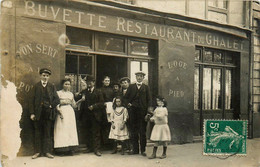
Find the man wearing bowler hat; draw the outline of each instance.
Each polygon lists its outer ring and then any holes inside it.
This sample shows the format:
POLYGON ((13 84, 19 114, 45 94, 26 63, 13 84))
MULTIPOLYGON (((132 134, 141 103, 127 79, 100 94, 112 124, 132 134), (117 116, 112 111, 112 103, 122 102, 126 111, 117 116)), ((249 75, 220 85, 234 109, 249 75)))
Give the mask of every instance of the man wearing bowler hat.
POLYGON ((32 157, 33 159, 37 158, 43 154, 45 156, 49 158, 54 158, 54 157, 51 153, 52 148, 51 135, 52 129, 51 129, 53 121, 55 118, 55 109, 60 102, 54 85, 48 82, 49 78, 51 74, 51 70, 50 70, 46 68, 42 68, 39 72, 40 76, 40 82, 36 83, 30 93, 29 105, 30 119, 34 122, 35 136, 35 143, 34 147, 35 149, 35 153, 32 157))
POLYGON ((131 137, 133 148, 132 154, 139 154, 139 139, 140 141, 140 147, 141 155, 146 156, 145 149, 146 151, 146 126, 147 124, 145 120, 145 115, 147 114, 148 108, 150 108, 152 104, 150 91, 148 86, 143 83, 145 73, 141 71, 135 73, 137 82, 133 84, 130 84, 124 97, 126 101, 126 103, 129 109, 130 129, 131 137))
POLYGON ((102 113, 104 104, 103 96, 100 90, 95 89, 95 81, 94 77, 90 76, 86 76, 87 89, 82 93, 85 94, 85 101, 80 105, 83 105, 84 111, 83 116, 83 120, 86 121, 87 127, 86 126, 87 134, 87 148, 88 148, 87 152, 94 151, 95 155, 99 156, 103 155, 101 153, 101 134, 102 128, 101 130, 102 121, 106 118, 103 118, 104 114, 102 113))

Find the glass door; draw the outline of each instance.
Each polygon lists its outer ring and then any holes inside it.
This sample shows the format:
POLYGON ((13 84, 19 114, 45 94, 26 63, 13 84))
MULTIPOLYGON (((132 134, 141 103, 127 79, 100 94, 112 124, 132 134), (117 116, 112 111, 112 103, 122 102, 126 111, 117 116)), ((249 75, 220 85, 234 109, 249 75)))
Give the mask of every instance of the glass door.
POLYGON ((65 78, 70 78, 72 82, 71 88, 71 92, 75 93, 76 92, 81 91, 85 84, 84 80, 87 75, 94 75, 94 56, 89 54, 74 52, 67 52, 66 56, 65 78))
POLYGON ((139 71, 141 71, 145 73, 146 74, 144 79, 143 82, 144 83, 148 85, 149 83, 149 74, 148 65, 149 67, 148 61, 142 60, 130 60, 130 77, 131 83, 137 82, 136 81, 135 73, 139 71))
POLYGON ((205 119, 236 119, 235 115, 239 110, 239 100, 235 100, 238 98, 234 94, 239 87, 239 75, 235 77, 233 75, 237 70, 237 74, 239 69, 237 68, 238 56, 236 56, 231 52, 227 52, 213 49, 203 48, 197 47, 195 54, 195 59, 194 82, 194 126, 196 130, 194 132, 195 135, 202 135, 203 131, 203 123, 205 119), (233 103, 236 103, 237 108, 234 108, 233 103))

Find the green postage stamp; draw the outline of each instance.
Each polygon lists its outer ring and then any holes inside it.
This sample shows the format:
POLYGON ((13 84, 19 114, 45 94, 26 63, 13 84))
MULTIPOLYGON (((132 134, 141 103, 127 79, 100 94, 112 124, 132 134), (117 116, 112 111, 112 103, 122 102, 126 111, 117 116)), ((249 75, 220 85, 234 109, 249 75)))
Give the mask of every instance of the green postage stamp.
POLYGON ((241 120, 204 120, 204 133, 203 144, 204 148, 203 151, 203 155, 246 155, 246 150, 247 128, 247 121, 241 120))

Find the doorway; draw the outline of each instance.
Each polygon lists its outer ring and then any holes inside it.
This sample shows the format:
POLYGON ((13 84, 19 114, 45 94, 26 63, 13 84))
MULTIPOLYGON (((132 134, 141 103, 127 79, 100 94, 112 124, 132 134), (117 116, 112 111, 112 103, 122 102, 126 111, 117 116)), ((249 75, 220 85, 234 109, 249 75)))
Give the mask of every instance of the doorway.
POLYGON ((120 78, 128 76, 127 59, 127 58, 118 57, 108 56, 98 55, 96 56, 97 61, 96 68, 97 73, 96 78, 97 82, 96 80, 97 87, 102 87, 102 81, 104 76, 108 76, 111 78, 111 82, 115 82, 119 81, 120 78))

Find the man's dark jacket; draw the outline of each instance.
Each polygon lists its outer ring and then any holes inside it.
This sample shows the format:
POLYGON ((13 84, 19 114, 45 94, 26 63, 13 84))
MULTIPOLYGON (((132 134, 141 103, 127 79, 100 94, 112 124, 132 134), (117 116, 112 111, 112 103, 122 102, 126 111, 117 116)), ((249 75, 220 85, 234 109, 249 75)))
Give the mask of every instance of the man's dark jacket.
MULTIPOLYGON (((149 108, 152 104, 151 96, 150 91, 148 86, 144 84, 141 85, 140 89, 139 90, 136 84, 130 84, 124 97, 125 101, 126 105, 127 104, 131 103, 133 108, 134 107, 141 108, 143 111, 147 112, 148 106, 149 108)), ((142 114, 147 114, 145 113, 144 113, 142 114)))
POLYGON ((82 108, 84 112, 94 112, 93 113, 97 121, 102 121, 102 110, 104 107, 104 101, 102 93, 100 90, 94 89, 92 93, 90 93, 87 89, 82 92, 84 95, 85 93, 85 101, 80 105, 83 105, 82 108), (93 110, 91 111, 87 108, 90 106, 93 106, 93 110))
MULTIPOLYGON (((29 110, 30 114, 34 114, 35 115, 35 119, 38 120, 40 119, 43 106, 42 107, 43 95, 44 92, 43 87, 41 81, 37 83, 36 83, 32 89, 31 92, 29 102, 29 110)), ((55 114, 54 114, 56 107, 60 102, 56 89, 54 85, 48 82, 46 86, 48 96, 50 100, 50 105, 51 107, 49 111, 51 112, 49 116, 50 119, 53 120, 55 119, 55 114)))

